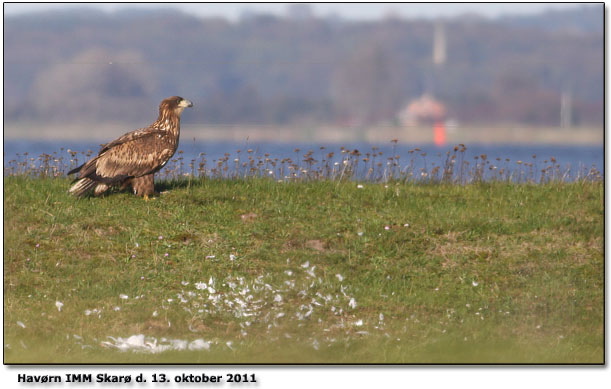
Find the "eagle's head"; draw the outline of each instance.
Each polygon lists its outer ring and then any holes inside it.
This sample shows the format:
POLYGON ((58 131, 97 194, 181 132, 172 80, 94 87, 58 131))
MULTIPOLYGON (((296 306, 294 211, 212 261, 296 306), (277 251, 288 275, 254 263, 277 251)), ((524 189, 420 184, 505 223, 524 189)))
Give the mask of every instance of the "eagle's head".
POLYGON ((192 107, 193 103, 188 100, 178 96, 173 96, 163 100, 160 104, 159 109, 161 115, 172 112, 177 115, 180 116, 184 109, 188 107, 192 107))

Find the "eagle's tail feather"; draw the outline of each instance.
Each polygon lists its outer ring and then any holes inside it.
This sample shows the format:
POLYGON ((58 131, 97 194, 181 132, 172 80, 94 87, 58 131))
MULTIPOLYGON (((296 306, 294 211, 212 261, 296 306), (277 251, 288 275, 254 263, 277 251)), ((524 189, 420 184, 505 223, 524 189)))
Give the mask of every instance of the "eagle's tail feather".
POLYGON ((70 193, 78 197, 81 197, 97 185, 98 185, 98 183, 86 177, 80 179, 69 189, 69 193, 70 193))
POLYGON ((81 165, 73 169, 66 174, 69 175, 79 172, 84 165, 84 164, 81 165))
POLYGON ((97 196, 98 196, 103 193, 107 190, 109 189, 109 185, 102 183, 98 183, 94 190, 94 195, 97 196))

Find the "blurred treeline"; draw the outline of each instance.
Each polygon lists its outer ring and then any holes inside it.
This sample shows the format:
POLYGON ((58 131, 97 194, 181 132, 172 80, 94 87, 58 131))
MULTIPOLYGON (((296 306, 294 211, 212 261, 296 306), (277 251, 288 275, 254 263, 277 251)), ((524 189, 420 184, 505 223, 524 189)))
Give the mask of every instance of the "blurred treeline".
POLYGON ((444 19, 448 61, 436 69, 431 62, 435 21, 391 18, 373 22, 358 22, 326 17, 294 18, 252 14, 234 23, 220 18, 203 19, 176 11, 125 11, 110 13, 88 10, 36 13, 4 18, 4 121, 36 121, 52 123, 90 121, 142 121, 143 112, 154 114, 161 98, 177 94, 195 101, 196 107, 184 120, 205 124, 289 124, 306 123, 364 124, 395 123, 398 111, 409 101, 429 91, 446 104, 449 117, 464 123, 516 122, 534 125, 558 126, 562 94, 570 93, 573 122, 577 125, 603 125, 603 4, 566 11, 552 11, 531 16, 484 19, 473 16, 444 19))

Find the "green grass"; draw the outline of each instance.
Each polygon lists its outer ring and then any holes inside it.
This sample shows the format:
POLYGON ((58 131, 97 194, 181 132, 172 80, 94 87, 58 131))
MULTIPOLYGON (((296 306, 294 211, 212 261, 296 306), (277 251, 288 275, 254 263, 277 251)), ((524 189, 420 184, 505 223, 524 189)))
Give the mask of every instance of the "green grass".
POLYGON ((74 199, 66 193, 69 180, 4 177, 4 355, 6 363, 124 363, 331 363, 603 363, 604 354, 604 249, 604 199, 602 182, 531 184, 487 183, 469 185, 366 183, 320 181, 282 184, 268 179, 175 181, 158 183, 158 188, 169 192, 148 203, 126 192, 99 198, 74 199), (167 345, 170 339, 211 341, 209 350, 184 350, 149 353, 117 350, 115 339, 140 334, 167 345), (214 293, 200 288, 212 278, 214 293))

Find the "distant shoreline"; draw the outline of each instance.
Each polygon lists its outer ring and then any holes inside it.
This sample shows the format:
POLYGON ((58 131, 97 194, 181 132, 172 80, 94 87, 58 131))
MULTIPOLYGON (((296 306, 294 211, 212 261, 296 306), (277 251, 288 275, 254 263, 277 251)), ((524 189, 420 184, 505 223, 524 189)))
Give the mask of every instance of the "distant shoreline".
MULTIPOLYGON (((221 126, 205 126, 190 124, 183 124, 181 132, 181 140, 214 141, 228 141, 241 142, 247 140, 251 142, 298 143, 334 143, 351 142, 384 143, 396 138, 401 144, 433 144, 433 129, 423 126, 402 128, 398 126, 379 126, 362 128, 318 125, 272 126, 245 126, 241 125, 221 126)), ((567 129, 509 124, 486 126, 457 126, 447 130, 447 145, 462 144, 541 144, 564 145, 604 145, 604 128, 584 127, 567 129)), ((37 123, 4 123, 4 140, 43 141, 55 140, 78 141, 98 141, 102 143, 112 140, 126 132, 144 126, 123 123, 103 124, 92 129, 85 125, 72 124, 64 126, 59 125, 43 126, 37 123)))

